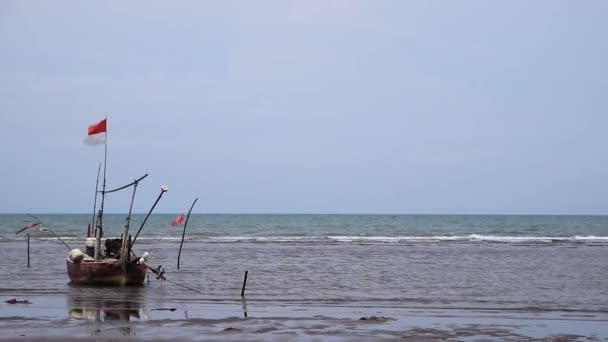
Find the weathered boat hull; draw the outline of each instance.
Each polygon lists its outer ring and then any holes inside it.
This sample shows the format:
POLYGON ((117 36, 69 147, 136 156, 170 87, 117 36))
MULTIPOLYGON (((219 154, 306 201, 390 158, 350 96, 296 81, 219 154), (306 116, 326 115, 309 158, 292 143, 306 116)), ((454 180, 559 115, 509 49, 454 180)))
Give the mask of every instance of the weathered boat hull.
POLYGON ((147 270, 143 265, 137 265, 130 262, 127 266, 126 273, 123 269, 122 260, 102 260, 98 261, 92 260, 83 260, 77 263, 67 258, 67 267, 68 275, 72 283, 78 284, 95 285, 120 286, 135 286, 143 284, 147 270))

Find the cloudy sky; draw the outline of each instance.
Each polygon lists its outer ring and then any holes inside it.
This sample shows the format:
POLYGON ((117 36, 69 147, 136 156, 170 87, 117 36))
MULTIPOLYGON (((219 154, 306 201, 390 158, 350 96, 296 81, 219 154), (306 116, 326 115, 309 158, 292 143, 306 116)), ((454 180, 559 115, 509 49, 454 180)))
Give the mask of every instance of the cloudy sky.
MULTIPOLYGON (((608 214, 608 82, 608 1, 324 1, 107 1, 0 1, 0 179, 2 186, 0 213, 91 212, 97 170, 104 148, 83 145, 87 126, 108 115, 108 187, 117 187, 149 172, 150 176, 139 186, 135 210, 146 212, 164 183, 171 189, 159 205, 158 212, 184 212, 195 197, 200 197, 196 212, 261 213, 411 213, 608 214)), ((129 193, 109 195, 107 206, 109 212, 126 212, 129 193)))

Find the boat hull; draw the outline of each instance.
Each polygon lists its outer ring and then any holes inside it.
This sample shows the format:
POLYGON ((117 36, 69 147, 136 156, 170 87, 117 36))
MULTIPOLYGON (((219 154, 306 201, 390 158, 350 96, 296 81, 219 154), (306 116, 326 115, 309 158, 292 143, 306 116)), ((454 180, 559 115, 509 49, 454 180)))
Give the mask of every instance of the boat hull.
POLYGON ((72 283, 76 284, 93 285, 120 286, 135 286, 143 284, 147 271, 144 266, 131 263, 127 264, 126 273, 123 269, 122 260, 83 260, 77 263, 67 258, 67 267, 68 275, 72 283))

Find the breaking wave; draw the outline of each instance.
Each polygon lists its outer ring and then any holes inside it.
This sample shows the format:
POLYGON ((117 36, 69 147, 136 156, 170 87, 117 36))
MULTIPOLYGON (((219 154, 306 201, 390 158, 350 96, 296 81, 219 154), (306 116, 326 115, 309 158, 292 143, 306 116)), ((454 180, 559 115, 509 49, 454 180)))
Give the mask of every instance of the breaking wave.
MULTIPOLYGON (((186 240, 195 241, 203 243, 275 243, 306 244, 423 244, 434 243, 438 244, 457 243, 494 243, 517 244, 608 244, 608 236, 582 235, 568 236, 509 236, 495 235, 470 234, 466 235, 436 235, 422 236, 414 235, 392 236, 340 235, 314 236, 282 236, 278 235, 270 236, 241 235, 229 236, 187 235, 186 240)), ((137 240, 146 243, 153 243, 158 241, 160 237, 141 237, 137 240)), ((67 241, 84 241, 82 237, 66 236, 60 238, 67 241)), ((181 237, 170 236, 161 238, 167 242, 179 242, 181 237)), ((38 240, 57 240, 57 237, 37 237, 38 240)), ((5 242, 24 239, 22 238, 4 238, 0 239, 5 242)))
POLYGON ((251 242, 274 243, 384 243, 393 243, 397 244, 402 243, 424 243, 435 242, 460 243, 475 242, 504 243, 600 243, 608 243, 608 236, 578 236, 566 237, 534 236, 505 236, 472 234, 467 235, 461 235, 413 236, 357 236, 341 235, 319 236, 227 236, 205 237, 194 238, 197 240, 206 240, 210 242, 222 243, 227 242, 251 242))

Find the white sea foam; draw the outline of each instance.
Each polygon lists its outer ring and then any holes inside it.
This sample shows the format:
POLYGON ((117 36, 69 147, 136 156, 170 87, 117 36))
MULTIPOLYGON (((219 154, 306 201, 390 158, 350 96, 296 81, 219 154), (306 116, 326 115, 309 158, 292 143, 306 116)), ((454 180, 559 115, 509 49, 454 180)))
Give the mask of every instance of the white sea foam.
POLYGON ((574 236, 575 241, 576 240, 589 241, 608 241, 608 236, 595 236, 592 235, 588 236, 574 236))
POLYGON ((256 237, 252 236, 220 236, 216 237, 209 237, 208 239, 212 241, 223 242, 229 242, 250 241, 255 241, 256 237))
POLYGON ((494 242, 557 242, 580 241, 586 241, 590 242, 597 241, 607 241, 608 237, 602 236, 575 236, 571 237, 557 236, 501 236, 489 235, 471 234, 470 237, 474 240, 494 242))
POLYGON ((499 236, 491 235, 471 234, 470 238, 474 240, 494 242, 550 242, 558 240, 568 240, 568 237, 548 237, 542 236, 544 237, 532 236, 499 236))
POLYGON ((256 241, 265 242, 276 242, 307 241, 312 241, 320 239, 319 237, 311 236, 268 236, 266 237, 258 237, 257 236, 256 241))
MULTIPOLYGON (((60 238, 63 240, 85 240, 84 238, 69 236, 65 236, 60 238)), ((56 237, 40 237, 36 239, 43 240, 58 240, 58 238, 56 237)))
MULTIPOLYGON (((350 235, 310 236, 194 236, 188 236, 187 240, 198 240, 221 243, 224 242, 247 242, 278 243, 282 242, 287 243, 325 243, 329 242, 338 243, 391 243, 458 242, 487 242, 510 243, 533 243, 572 242, 603 243, 608 242, 608 236, 593 236, 595 235, 582 236, 578 235, 570 237, 560 236, 509 236, 474 234, 467 235, 442 235, 420 236, 372 236, 350 235)), ((65 236, 60 238, 67 241, 81 240, 85 241, 82 237, 65 236)), ((156 241, 159 237, 141 237, 140 241, 156 241)), ((162 237, 163 240, 177 241, 181 240, 181 236, 177 237, 162 237)), ((57 240, 57 237, 39 237, 38 240, 57 240)))
POLYGON ((466 236, 393 236, 329 236, 326 238, 333 240, 341 242, 386 242, 415 241, 449 241, 462 240, 466 240, 469 238, 466 236))

